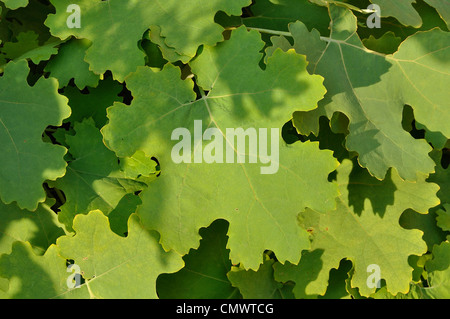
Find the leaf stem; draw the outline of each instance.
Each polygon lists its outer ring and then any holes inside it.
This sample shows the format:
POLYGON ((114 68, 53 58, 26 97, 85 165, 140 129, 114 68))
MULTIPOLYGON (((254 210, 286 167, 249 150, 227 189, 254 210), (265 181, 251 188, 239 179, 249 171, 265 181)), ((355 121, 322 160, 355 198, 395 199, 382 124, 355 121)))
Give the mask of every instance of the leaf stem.
MULTIPOLYGON (((381 56, 386 57, 386 55, 366 48, 364 47, 360 47, 342 40, 332 39, 334 38, 320 36, 320 40, 327 42, 331 42, 340 44, 344 44, 353 47, 357 49, 362 50, 368 53, 375 54, 381 56)), ((293 36, 290 32, 281 31, 266 29, 251 27, 245 27, 249 30, 255 30, 264 33, 282 36, 294 37, 293 36)))
POLYGON ((246 26, 246 27, 248 30, 252 30, 259 31, 259 32, 269 34, 283 36, 292 37, 292 34, 289 32, 274 30, 260 28, 250 27, 246 26))
POLYGON ((204 90, 199 86, 197 86, 202 99, 204 99, 206 96, 206 94, 204 90))
MULTIPOLYGON (((290 32, 274 30, 260 28, 250 27, 245 27, 249 30, 255 30, 260 32, 263 33, 269 34, 282 36, 289 37, 293 37, 293 36, 290 32)), ((320 36, 320 38, 322 41, 329 42, 333 42, 334 40, 334 39, 327 37, 320 36)))
POLYGON ((62 192, 60 192, 62 191, 56 188, 52 189, 54 190, 58 198, 61 205, 63 205, 65 202, 65 198, 62 192))

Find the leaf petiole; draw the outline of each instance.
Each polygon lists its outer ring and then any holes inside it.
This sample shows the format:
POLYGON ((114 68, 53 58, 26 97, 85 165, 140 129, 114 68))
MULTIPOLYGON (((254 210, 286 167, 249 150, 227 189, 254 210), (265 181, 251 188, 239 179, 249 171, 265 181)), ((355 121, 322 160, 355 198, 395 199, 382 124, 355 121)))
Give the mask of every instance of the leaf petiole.
MULTIPOLYGON (((259 28, 251 27, 245 27, 249 30, 254 30, 258 31, 262 33, 271 34, 281 36, 289 37, 293 37, 291 33, 286 31, 282 31, 259 28)), ((337 41, 333 39, 332 38, 320 36, 320 39, 323 41, 330 42, 337 41)))

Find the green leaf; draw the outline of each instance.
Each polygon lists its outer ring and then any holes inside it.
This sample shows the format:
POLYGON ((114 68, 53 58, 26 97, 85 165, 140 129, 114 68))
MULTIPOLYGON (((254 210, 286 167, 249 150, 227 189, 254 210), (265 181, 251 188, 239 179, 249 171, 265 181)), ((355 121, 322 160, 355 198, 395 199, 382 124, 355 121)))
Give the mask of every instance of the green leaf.
POLYGON ((52 59, 45 67, 45 71, 50 73, 51 76, 57 78, 59 82, 59 88, 65 87, 73 77, 76 86, 81 90, 87 86, 92 87, 96 87, 101 77, 89 70, 89 64, 84 61, 85 52, 91 45, 90 41, 85 39, 72 39, 65 43, 62 44, 56 57, 52 59))
POLYGON ((178 53, 175 48, 168 46, 165 42, 165 38, 161 36, 161 28, 158 26, 150 26, 150 32, 148 32, 148 39, 154 43, 158 45, 161 51, 163 58, 172 63, 179 61, 183 63, 188 63, 192 57, 178 53))
POLYGON ((43 45, 39 45, 38 38, 40 36, 33 31, 29 31, 18 34, 16 42, 6 42, 1 50, 4 55, 1 60, 11 60, 18 61, 22 59, 30 59, 33 63, 38 64, 39 62, 49 60, 51 56, 57 54, 58 50, 56 47, 57 46, 64 42, 55 38, 52 38, 43 45))
POLYGON ((443 204, 446 203, 450 203, 450 171, 449 167, 445 168, 441 165, 443 154, 443 152, 435 150, 430 154, 436 163, 436 168, 435 173, 430 175, 428 181, 438 184, 440 188, 439 192, 437 194, 443 204))
POLYGON ((266 259, 257 271, 241 269, 234 266, 227 275, 233 286, 238 287, 241 293, 245 299, 293 299, 293 295, 289 288, 292 287, 284 287, 282 283, 275 281, 273 273, 274 273, 273 266, 275 261, 272 259, 266 259))
POLYGON ((446 23, 447 27, 450 28, 450 8, 446 0, 423 0, 427 3, 435 8, 441 17, 446 23))
POLYGON ((6 7, 13 10, 17 9, 21 7, 24 7, 28 5, 28 0, 2 0, 6 7))
POLYGON ((219 120, 229 127, 247 127, 254 123, 261 123, 260 127, 270 127, 273 122, 278 128, 291 117, 292 108, 308 110, 314 109, 325 91, 321 84, 322 78, 318 76, 310 76, 304 70, 306 63, 305 58, 293 52, 283 53, 279 52, 272 57, 265 71, 258 66, 261 56, 259 52, 264 45, 256 31, 248 32, 242 27, 232 33, 231 39, 215 47, 204 47, 202 54, 190 65, 202 90, 212 91, 202 99, 196 100, 192 79, 180 80, 181 75, 178 69, 169 64, 160 72, 156 72, 146 67, 141 67, 127 79, 127 86, 134 96, 130 107, 117 102, 107 110, 110 121, 102 130, 106 144, 120 156, 130 156, 139 148, 143 149, 147 154, 155 156, 163 164, 172 161, 168 158, 174 142, 169 140, 174 127, 193 127, 194 119, 203 120, 219 120), (296 65, 297 71, 283 69, 291 64, 296 65), (219 106, 228 103, 232 113, 219 106), (148 108, 148 99, 152 99, 152 109, 148 108), (147 90, 142 90, 143 82, 147 86, 147 90), (241 81, 233 81, 238 76, 241 81), (279 73, 280 67, 285 72, 279 73))
POLYGON ((227 277, 227 274, 231 268, 231 262, 229 259, 229 251, 226 247, 228 239, 226 235, 228 228, 228 223, 223 220, 217 220, 211 224, 208 228, 200 229, 200 233, 202 237, 199 248, 191 251, 183 257, 185 265, 181 270, 173 274, 164 274, 159 276, 157 282, 157 288, 158 296, 162 299, 227 299, 240 297, 238 289, 233 287, 227 277))
POLYGON ((181 256, 173 252, 165 252, 158 243, 158 236, 156 232, 150 232, 143 228, 138 217, 134 213, 130 217, 128 223, 128 234, 126 238, 117 235, 111 231, 107 217, 103 215, 101 211, 95 210, 86 215, 76 215, 73 227, 76 233, 74 237, 66 236, 61 237, 56 241, 61 256, 73 260, 80 268, 92 298, 103 298, 108 299, 115 298, 157 298, 156 289, 156 279, 160 274, 176 272, 184 266, 181 256))
POLYGON ((80 28, 68 28, 66 23, 71 14, 67 12, 68 6, 74 2, 70 0, 51 0, 57 13, 49 15, 45 23, 50 29, 53 35, 63 39, 72 35, 78 38, 86 38, 92 42, 92 46, 87 50, 85 59, 90 65, 90 70, 98 74, 102 74, 107 70, 111 70, 115 79, 122 82, 127 75, 136 70, 137 66, 144 65, 144 53, 139 50, 138 42, 149 27, 155 25, 161 27, 161 36, 165 38, 166 45, 175 49, 179 54, 194 57, 199 46, 203 44, 213 45, 223 40, 222 32, 223 28, 214 22, 214 16, 219 11, 240 15, 241 8, 250 4, 250 0, 237 0, 233 1, 223 0, 200 1, 182 0, 169 0, 162 3, 155 1, 150 3, 137 0, 124 1, 118 0, 103 1, 99 0, 83 0, 76 3, 80 8, 80 28), (122 63, 122 58, 126 56, 126 63, 122 63))
MULTIPOLYGON (((395 2, 388 0, 370 0, 371 2, 380 6, 381 12, 381 16, 386 17, 391 16, 396 18, 400 22, 405 25, 412 26, 418 28, 422 26, 422 20, 415 8, 412 4, 416 4, 416 0, 396 0, 395 2)), ((428 4, 436 9, 441 17, 446 23, 448 27, 450 24, 450 11, 448 4, 446 0, 423 0, 428 4)))
POLYGON ((136 179, 150 177, 154 177, 157 171, 156 166, 157 166, 155 162, 152 158, 148 156, 142 151, 138 151, 130 157, 125 157, 120 160, 120 168, 125 174, 126 178, 136 179))
POLYGON ((12 245, 16 241, 29 242, 32 247, 34 252, 41 255, 45 252, 50 245, 56 243, 56 239, 60 236, 65 234, 62 225, 57 221, 57 216, 51 208, 55 201, 47 200, 46 202, 39 205, 36 211, 30 212, 26 210, 22 210, 14 204, 5 205, 0 200, 0 216, 1 220, 0 229, 0 254, 10 253, 12 245))
POLYGON ((316 299, 319 294, 324 295, 327 288, 328 278, 326 279, 327 283, 323 284, 318 284, 317 282, 319 274, 323 267, 323 263, 321 257, 323 253, 323 249, 316 249, 312 251, 303 251, 299 263, 295 264, 288 262, 284 264, 278 263, 274 265, 274 279, 280 282, 294 281, 295 285, 293 289, 294 296, 298 299, 316 299), (318 289, 319 285, 321 289, 318 289))
POLYGON ((396 0, 395 2, 388 0, 370 0, 371 2, 380 6, 381 12, 381 17, 386 17, 391 16, 396 18, 400 22, 405 25, 413 26, 413 27, 417 28, 422 25, 422 21, 420 16, 412 5, 417 0, 396 0))
POLYGON ((439 244, 445 240, 446 234, 439 226, 437 223, 437 213, 435 207, 429 211, 429 214, 420 214, 412 210, 406 210, 401 216, 399 221, 401 226, 406 229, 417 229, 423 232, 423 239, 427 244, 428 250, 431 251, 434 245, 439 244))
POLYGON ((319 299, 350 299, 351 297, 350 293, 346 290, 347 282, 351 277, 350 273, 352 268, 352 262, 348 260, 344 259, 340 262, 339 268, 335 269, 334 268, 330 270, 329 283, 326 293, 322 296, 318 296, 319 299))
POLYGON ((308 209, 299 215, 300 223, 310 231, 312 241, 311 250, 302 257, 298 266, 289 264, 276 268, 276 279, 283 282, 290 280, 304 284, 294 286, 294 292, 297 297, 316 294, 323 295, 326 290, 329 272, 333 268, 338 268, 340 261, 344 258, 353 261, 354 271, 350 286, 358 288, 362 296, 368 296, 376 290, 365 284, 370 273, 366 272, 368 265, 375 264, 380 267, 380 277, 385 280, 388 291, 394 295, 408 292, 412 269, 408 263, 408 255, 423 255, 427 250, 421 231, 403 229, 399 224, 399 219, 404 210, 410 208, 425 214, 428 209, 438 204, 439 200, 435 195, 438 189, 437 185, 425 182, 424 176, 416 182, 403 181, 393 169, 384 180, 378 181, 357 165, 352 165, 351 161, 345 160, 338 169, 337 181, 341 195, 337 201, 337 209, 324 214, 308 209))
POLYGON ((437 215, 438 215, 436 219, 437 221, 437 225, 445 231, 450 231, 450 204, 444 204, 444 209, 441 209, 437 211, 437 215))
POLYGON ((67 150, 61 146, 44 143, 41 137, 47 125, 62 125, 62 120, 70 115, 70 109, 67 104, 67 99, 57 92, 57 80, 40 78, 33 87, 29 86, 26 79, 29 71, 26 61, 22 60, 18 62, 11 62, 6 65, 4 74, 0 79, 0 85, 2 89, 0 93, 0 143, 3 149, 0 159, 0 196, 3 202, 8 204, 16 200, 20 208, 35 210, 40 202, 45 201, 45 195, 42 183, 46 180, 53 180, 65 174, 66 164, 63 157, 67 150))
MULTIPOLYGON (((193 133, 194 120, 202 120, 204 125, 219 128, 222 135, 226 128, 280 128, 291 116, 294 109, 313 109, 324 92, 320 77, 307 74, 305 58, 293 52, 284 53, 279 50, 269 59, 264 71, 258 66, 262 56, 259 52, 264 45, 256 31, 248 32, 242 27, 232 32, 231 39, 214 47, 205 46, 201 54, 191 65, 199 87, 210 92, 196 101, 191 79, 181 80, 179 70, 169 64, 161 72, 155 72, 148 68, 141 68, 127 79, 127 86, 135 97, 130 106, 116 103, 108 109, 109 122, 102 130, 106 144, 120 156, 129 156, 140 149, 150 156, 155 156, 161 165, 162 175, 142 194, 143 204, 137 211, 144 225, 161 233, 161 242, 166 249, 173 249, 183 254, 198 246, 199 238, 198 229, 206 226, 216 219, 223 218, 230 222, 229 243, 231 259, 234 264, 241 263, 247 268, 258 269, 264 249, 272 249, 280 260, 298 261, 300 249, 308 247, 306 232, 295 224, 295 215, 302 207, 309 206, 321 210, 332 209, 337 194, 335 185, 327 182, 327 175, 336 168, 337 163, 328 151, 319 151, 317 143, 295 144, 291 146, 280 145, 279 173, 262 175, 258 163, 175 164, 170 157, 171 151, 176 142, 171 140, 172 130, 183 126, 193 133), (148 101, 152 101, 152 107, 148 108, 148 101), (271 185, 281 185, 272 190, 271 185), (255 221, 249 225, 248 220, 255 221)), ((280 139, 279 135, 270 139, 280 139)), ((259 158, 258 154, 249 155, 259 158)))
MULTIPOLYGON (((119 203, 126 194, 132 193, 147 188, 146 184, 129 177, 121 170, 116 155, 104 146, 101 134, 95 126, 92 119, 87 119, 80 123, 75 123, 74 127, 76 134, 72 136, 66 136, 66 142, 69 147, 69 151, 73 158, 68 165, 66 175, 50 185, 63 191, 66 198, 64 205, 60 207, 59 220, 66 225, 68 230, 72 230, 72 221, 76 214, 87 214, 90 210, 100 209, 107 215, 118 208, 119 203)), ((130 200, 128 205, 122 207, 129 215, 135 211, 136 207, 135 201, 130 200)), ((152 160, 154 168, 156 163, 152 160)), ((117 210, 114 214, 120 214, 117 210)))
POLYGON ((450 71, 450 0, 154 0, 0 0, 0 299, 45 298, 107 298, 239 299, 243 298, 372 299, 449 298, 450 182, 450 115, 448 86, 450 71), (371 28, 369 4, 381 5, 381 28, 371 28))
MULTIPOLYGON (((58 249, 55 245, 51 245, 47 250, 43 256, 36 255, 33 250, 29 242, 16 241, 13 245, 11 254, 0 256, 0 277, 9 278, 8 290, 3 297, 13 299, 48 299, 53 298, 57 299, 66 298, 89 298, 89 293, 85 285, 79 288, 69 289, 67 283, 67 279, 71 273, 67 271, 66 259, 61 257, 58 253, 58 249)), ((0 297, 2 297, 2 292, 0 289, 0 297)))
MULTIPOLYGON (((290 25, 291 34, 296 42, 294 46, 297 52, 307 55, 310 72, 324 76, 324 84, 328 91, 326 97, 305 121, 318 123, 318 117, 325 114, 331 119, 334 112, 342 112, 350 119, 349 132, 346 143, 348 150, 359 152, 359 163, 368 169, 370 173, 379 179, 383 179, 390 166, 396 168, 403 179, 415 180, 418 172, 431 173, 434 169, 434 163, 428 155, 432 148, 423 140, 416 140, 401 127, 403 108, 405 104, 413 106, 416 119, 433 131, 438 131, 446 135, 450 135, 448 123, 450 119, 450 114, 446 106, 447 102, 445 84, 448 80, 448 62, 444 57, 448 49, 449 34, 436 29, 426 32, 419 32, 402 43, 398 52, 389 56, 365 49, 356 33, 356 19, 351 12, 343 8, 330 5, 332 33, 330 38, 320 38, 317 31, 309 32, 301 22, 290 25), (437 81, 432 84, 423 74, 433 74, 437 81)), ((300 117, 306 114, 298 113, 300 117)))
POLYGON ((386 54, 391 54, 397 51, 399 46, 401 42, 401 38, 396 36, 392 31, 388 31, 379 38, 376 38, 372 35, 368 38, 362 41, 365 47, 371 50, 386 54))
POLYGON ((340 1, 336 0, 307 0, 310 2, 320 6, 324 6, 326 7, 330 4, 332 4, 338 6, 359 12, 363 12, 362 8, 363 9, 365 9, 354 5, 347 2, 347 0, 340 1))
POLYGON ((450 250, 450 243, 447 241, 442 243, 438 246, 435 246, 433 250, 433 259, 428 261, 425 266, 428 272, 429 277, 428 282, 429 286, 425 288, 419 288, 420 298, 445 299, 449 299, 450 297, 450 250))
POLYGON ((310 29, 314 28, 320 31, 321 35, 328 35, 329 33, 328 27, 330 20, 326 8, 317 6, 312 4, 306 0, 262 0, 254 3, 251 7, 252 16, 243 19, 243 23, 248 27, 255 27, 281 31, 288 31, 288 24, 298 20, 303 22, 310 29))
POLYGON ((116 101, 121 101, 124 99, 118 95, 123 89, 122 85, 109 77, 99 81, 98 87, 86 87, 82 92, 75 87, 71 86, 65 87, 63 93, 69 100, 69 105, 72 109, 72 113, 70 117, 63 122, 78 122, 91 117, 95 122, 96 127, 101 128, 107 123, 106 109, 116 101))
MULTIPOLYGON (((0 23, 0 29, 4 29, 0 33, 6 36, 1 40, 8 41, 16 39, 21 33, 25 33, 32 31, 40 36, 38 38, 40 46, 45 43, 51 38, 50 30, 43 24, 49 13, 53 12, 54 8, 48 3, 37 0, 31 0, 27 6, 12 10, 4 9, 2 13, 2 19, 0 23)), ((0 7, 4 4, 0 3, 0 7)))
POLYGON ((158 230, 162 234, 161 242, 166 249, 172 248, 184 255, 190 248, 198 247, 198 228, 203 227, 219 217, 230 221, 229 238, 229 247, 233 264, 241 263, 245 268, 257 269, 264 250, 269 249, 275 251, 278 259, 298 262, 300 250, 309 247, 306 232, 296 224, 295 217, 300 207, 309 206, 325 209, 332 206, 330 200, 337 195, 333 184, 327 182, 327 174, 336 168, 337 163, 329 151, 320 151, 316 143, 297 143, 290 147, 280 146, 280 171, 273 175, 261 175, 259 166, 247 164, 238 165, 222 164, 198 165, 171 165, 142 195, 143 204, 137 210, 147 228, 158 230), (273 189, 273 185, 282 185, 273 189))
POLYGON ((437 149, 442 150, 446 145, 448 141, 447 137, 445 137, 442 133, 438 132, 433 132, 429 130, 423 125, 418 122, 415 122, 415 125, 418 130, 424 130, 425 132, 425 139, 432 145, 434 149, 437 149))
POLYGON ((450 62, 446 58, 450 49, 450 36, 448 32, 441 31, 440 29, 434 29, 426 32, 419 32, 409 38, 401 44, 399 51, 395 53, 392 57, 388 57, 396 67, 391 70, 391 73, 395 72, 392 82, 397 78, 401 84, 401 91, 405 96, 403 99, 404 103, 413 107, 416 120, 434 132, 440 132, 448 138, 450 138, 450 128, 447 123, 450 119, 450 112, 447 106, 447 99, 448 95, 445 92, 445 86, 440 85, 441 81, 444 83, 450 80, 450 62), (432 84, 424 79, 426 73, 433 74, 434 83, 432 84))

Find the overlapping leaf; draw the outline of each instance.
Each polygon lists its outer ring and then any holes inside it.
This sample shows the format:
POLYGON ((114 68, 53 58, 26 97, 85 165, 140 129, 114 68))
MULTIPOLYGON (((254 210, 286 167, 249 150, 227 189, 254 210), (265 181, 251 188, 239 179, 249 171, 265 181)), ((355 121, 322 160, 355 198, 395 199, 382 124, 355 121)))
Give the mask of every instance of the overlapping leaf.
POLYGON ((306 24, 309 29, 315 28, 320 31, 322 35, 328 35, 329 16, 328 16, 326 8, 314 5, 306 0, 264 0, 255 2, 251 9, 253 15, 242 20, 246 26, 283 31, 287 31, 287 27, 289 23, 299 20, 306 24))
POLYGON ((82 91, 81 91, 75 87, 69 86, 65 87, 63 93, 69 100, 69 105, 72 109, 72 113, 70 117, 64 121, 74 123, 83 121, 83 120, 91 117, 94 121, 97 128, 100 128, 105 125, 107 121, 106 112, 107 107, 111 106, 116 101, 121 101, 124 99, 118 95, 123 89, 119 82, 113 81, 110 77, 98 82, 98 86, 94 87, 87 87, 82 91))
POLYGON ((433 151, 431 154, 436 163, 436 168, 435 173, 430 175, 427 181, 433 182, 439 185, 440 189, 438 193, 438 197, 440 198, 442 203, 450 203, 450 167, 445 168, 442 166, 442 162, 443 152, 433 151))
POLYGON ((27 6, 29 0, 2 0, 2 1, 6 6, 7 7, 11 9, 16 9, 18 8, 27 6))
POLYGON ((12 10, 5 7, 5 6, 1 1, 0 4, 1 17, 0 24, 0 37, 5 42, 14 42, 21 33, 26 33, 31 31, 39 35, 38 36, 39 44, 43 44, 51 38, 51 35, 48 28, 43 24, 48 14, 52 12, 54 8, 46 2, 43 2, 39 0, 30 0, 27 6, 12 10))
POLYGON ((136 214, 130 216, 128 223, 128 235, 125 239, 113 233, 110 228, 107 217, 97 210, 91 212, 87 215, 80 215, 76 216, 73 227, 76 233, 73 237, 67 236, 58 238, 57 243, 61 256, 73 260, 79 266, 86 281, 85 285, 89 291, 91 298, 157 298, 156 289, 156 279, 162 273, 171 273, 180 270, 184 265, 181 256, 173 252, 165 252, 158 243, 158 233, 145 230, 136 214))
POLYGON ((45 203, 41 203, 34 212, 19 209, 16 204, 5 205, 0 200, 0 216, 1 220, 0 229, 0 254, 10 253, 12 245, 16 241, 29 242, 35 253, 39 254, 43 254, 51 244, 55 244, 57 238, 65 234, 62 225, 58 222, 57 217, 51 207, 55 201, 49 200, 45 203))
MULTIPOLYGON (((291 24, 290 29, 296 43, 294 47, 298 53, 306 54, 310 65, 310 72, 324 76, 328 94, 320 104, 318 110, 311 113, 298 112, 294 117, 294 122, 313 122, 318 128, 318 116, 327 114, 329 118, 337 111, 344 113, 350 120, 348 137, 346 143, 347 149, 359 152, 359 163, 379 179, 383 179, 390 166, 396 168, 402 178, 415 181, 417 172, 430 173, 434 171, 434 163, 428 155, 432 148, 423 140, 416 140, 403 130, 401 123, 403 108, 405 104, 413 106, 415 118, 433 131, 439 131, 446 136, 450 135, 448 123, 450 119, 445 85, 449 80, 449 63, 445 56, 448 52, 449 34, 438 29, 417 33, 403 42, 398 52, 388 56, 366 49, 356 33, 356 19, 350 11, 341 7, 330 5, 331 27, 331 38, 321 39, 316 31, 309 32, 301 22, 291 24), (424 74, 433 74, 434 80, 432 84, 424 74)), ((302 123, 295 126, 302 132, 302 123)))
POLYGON ((58 52, 57 46, 63 42, 56 38, 52 38, 45 43, 44 45, 40 45, 38 39, 39 35, 32 31, 20 33, 17 37, 17 42, 6 42, 1 50, 2 54, 3 54, 0 59, 0 63, 2 64, 6 61, 12 60, 17 61, 23 59, 29 59, 36 64, 42 61, 50 59, 50 57, 58 52))
MULTIPOLYGON (((95 126, 92 119, 88 119, 80 123, 75 123, 74 129, 76 134, 72 136, 66 136, 66 142, 69 147, 69 152, 73 158, 68 165, 66 175, 50 184, 63 191, 67 200, 61 208, 58 217, 60 221, 66 225, 67 229, 72 230, 72 219, 78 214, 85 214, 92 210, 99 209, 106 214, 111 214, 125 215, 125 219, 136 210, 136 203, 140 202, 124 196, 141 190, 147 187, 145 183, 137 180, 136 176, 129 177, 126 172, 121 170, 116 155, 104 146, 100 132, 95 126)), ((149 165, 153 164, 153 174, 154 176, 156 163, 150 159, 146 160, 149 165)))
MULTIPOLYGON (((422 25, 422 20, 420 16, 412 4, 416 4, 416 0, 398 0, 394 2, 387 0, 371 0, 371 2, 380 6, 381 12, 381 17, 391 16, 396 18, 400 22, 405 25, 409 25, 417 28, 422 25)), ((450 26, 450 14, 448 5, 445 0, 423 0, 428 4, 436 8, 436 9, 445 22, 450 26)))
POLYGON ((450 208, 448 149, 450 144, 449 81, 449 9, 448 0, 232 0, 107 0, 2 0, 0 8, 0 298, 449 298, 450 208), (370 28, 366 22, 370 2, 381 6, 381 28, 370 28), (373 266, 379 270, 381 288, 370 285, 373 266))
POLYGON ((8 279, 8 289, 4 294, 0 289, 0 297, 15 299, 23 299, 76 298, 89 298, 89 292, 86 286, 73 289, 69 289, 67 285, 67 280, 69 273, 67 272, 66 259, 61 257, 58 253, 58 248, 52 244, 42 256, 35 254, 29 242, 16 241, 13 245, 11 254, 0 255, 0 276, 8 279))
POLYGON ((67 85, 73 77, 76 86, 81 90, 87 86, 96 87, 98 84, 100 76, 94 73, 89 70, 89 64, 84 61, 85 52, 90 47, 91 43, 85 39, 71 39, 71 40, 63 44, 58 51, 58 55, 49 62, 46 66, 45 71, 49 72, 51 76, 57 78, 59 81, 59 87, 61 88, 67 85))
POLYGON ((144 65, 144 54, 138 48, 138 41, 142 38, 145 31, 153 25, 161 27, 161 34, 165 39, 166 45, 173 48, 180 54, 193 57, 201 44, 207 44, 211 45, 223 40, 222 32, 223 28, 214 22, 214 16, 219 11, 224 11, 230 14, 241 15, 241 8, 250 4, 250 0, 239 0, 231 1, 225 0, 193 1, 189 0, 149 1, 132 0, 128 1, 114 0, 105 1, 97 0, 89 0, 77 1, 80 15, 80 28, 68 28, 67 21, 72 13, 67 11, 69 5, 73 4, 73 0, 52 0, 52 4, 56 7, 56 13, 48 16, 46 23, 53 35, 65 39, 72 35, 92 41, 92 46, 87 50, 86 59, 94 73, 101 74, 110 69, 116 79, 122 82, 125 76, 135 71, 137 66, 144 65))
POLYGON ((275 261, 272 259, 266 259, 261 265, 258 271, 233 268, 227 275, 232 284, 239 289, 244 298, 251 299, 290 299, 294 298, 292 291, 292 286, 282 284, 282 283, 275 281, 274 274, 273 265, 275 261))
POLYGON ((437 225, 445 231, 450 231, 450 204, 444 204, 445 211, 444 209, 440 209, 437 214, 438 214, 438 217, 436 218, 437 222, 437 225))
POLYGON ((229 250, 225 248, 228 240, 226 234, 228 227, 228 223, 223 220, 217 220, 207 228, 199 230, 202 237, 199 248, 191 251, 183 257, 185 265, 181 270, 173 274, 164 274, 158 277, 157 286, 158 296, 163 299, 225 299, 238 298, 241 296, 238 289, 232 286, 227 277, 232 265, 229 259, 229 250))
POLYGON ((13 298, 156 298, 156 279, 159 274, 175 272, 184 266, 180 255, 172 252, 165 252, 158 243, 158 235, 143 228, 135 214, 130 217, 128 225, 128 235, 125 239, 113 233, 110 228, 107 217, 99 211, 93 211, 86 215, 78 215, 74 222, 75 236, 59 236, 56 245, 51 245, 43 256, 36 255, 28 242, 14 242, 11 253, 0 256, 0 272, 2 276, 9 279, 9 285, 6 297, 13 298), (67 284, 70 273, 67 269, 66 259, 72 259, 78 267, 85 281, 78 288, 69 288, 67 284))
MULTIPOLYGON (((284 53, 279 50, 270 58, 264 71, 258 66, 261 56, 259 52, 263 45, 257 32, 248 32, 242 27, 232 33, 231 39, 214 47, 205 47, 199 57, 191 65, 200 89, 209 92, 196 101, 191 80, 180 80, 180 71, 168 65, 160 72, 154 72, 148 68, 141 68, 126 81, 134 97, 131 107, 117 103, 108 110, 109 124, 102 129, 106 143, 120 156, 126 156, 140 149, 152 156, 156 156, 161 166, 162 174, 153 185, 142 194, 143 204, 137 212, 145 225, 160 232, 162 245, 184 254, 199 244, 198 228, 208 225, 217 218, 230 220, 229 243, 231 260, 235 263, 241 263, 247 268, 257 269, 264 249, 273 249, 281 260, 298 261, 300 250, 308 246, 306 232, 296 225, 295 216, 302 207, 316 207, 319 211, 334 207, 334 198, 337 194, 335 186, 327 181, 327 175, 338 165, 328 151, 320 151, 316 143, 297 144, 288 147, 280 140, 278 173, 265 175, 260 173, 261 163, 225 163, 224 158, 222 163, 173 163, 170 155, 176 142, 171 140, 172 130, 185 126, 194 136, 194 120, 203 120, 203 129, 214 126, 222 133, 215 139, 221 139, 227 128, 270 128, 280 128, 291 116, 295 109, 314 109, 324 92, 321 78, 307 74, 305 58, 293 52, 284 53)), ((261 160, 260 154, 246 149, 244 154, 261 160)), ((280 139, 279 134, 269 139, 280 139)), ((224 141, 223 146, 232 141, 224 141)))
POLYGON ((438 189, 437 184, 427 183, 423 177, 416 182, 403 181, 393 169, 382 182, 370 176, 364 169, 345 159, 338 169, 337 180, 341 194, 337 202, 337 209, 323 214, 308 209, 300 215, 301 224, 308 228, 312 236, 311 250, 303 256, 299 265, 288 265, 276 267, 276 279, 283 282, 290 280, 306 283, 294 288, 294 292, 298 298, 316 294, 324 294, 327 286, 328 274, 332 268, 338 268, 340 260, 344 258, 353 261, 354 271, 350 286, 357 288, 362 296, 369 296, 376 288, 367 286, 368 266, 373 264, 378 265, 381 271, 380 277, 385 280, 388 291, 394 295, 400 292, 405 293, 409 291, 412 269, 408 263, 408 255, 423 255, 428 250, 422 238, 422 232, 417 230, 406 230, 399 225, 399 217, 408 207, 422 213, 427 213, 428 209, 438 204, 439 200, 435 195, 438 189), (313 275, 309 272, 303 269, 311 269, 313 275))
POLYGON ((416 287, 414 291, 419 298, 444 299, 449 299, 450 297, 450 249, 450 243, 447 241, 433 248, 433 259, 427 262, 426 266, 429 276, 428 282, 429 286, 424 288, 420 287, 416 287))
POLYGON ((441 17, 446 23, 447 27, 450 28, 450 8, 448 5, 447 1, 443 0, 423 0, 427 3, 435 8, 441 17))

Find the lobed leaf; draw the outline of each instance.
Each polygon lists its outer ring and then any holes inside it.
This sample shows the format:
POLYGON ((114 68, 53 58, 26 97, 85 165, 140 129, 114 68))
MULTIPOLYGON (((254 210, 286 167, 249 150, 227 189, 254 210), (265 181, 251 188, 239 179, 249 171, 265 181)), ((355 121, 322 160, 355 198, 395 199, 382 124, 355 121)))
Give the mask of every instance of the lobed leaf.
POLYGON ((58 85, 56 80, 40 78, 32 88, 27 82, 27 77, 29 69, 25 60, 21 60, 17 62, 9 62, 5 68, 4 74, 0 79, 0 85, 2 89, 0 93, 0 144, 3 148, 0 160, 0 198, 7 204, 16 201, 20 208, 25 208, 32 211, 36 209, 39 202, 45 201, 45 193, 41 183, 47 180, 53 180, 64 175, 66 170, 66 162, 62 159, 67 150, 64 147, 43 142, 41 136, 48 125, 61 125, 63 119, 69 117, 71 111, 67 103, 67 98, 59 94, 57 90, 58 85))

